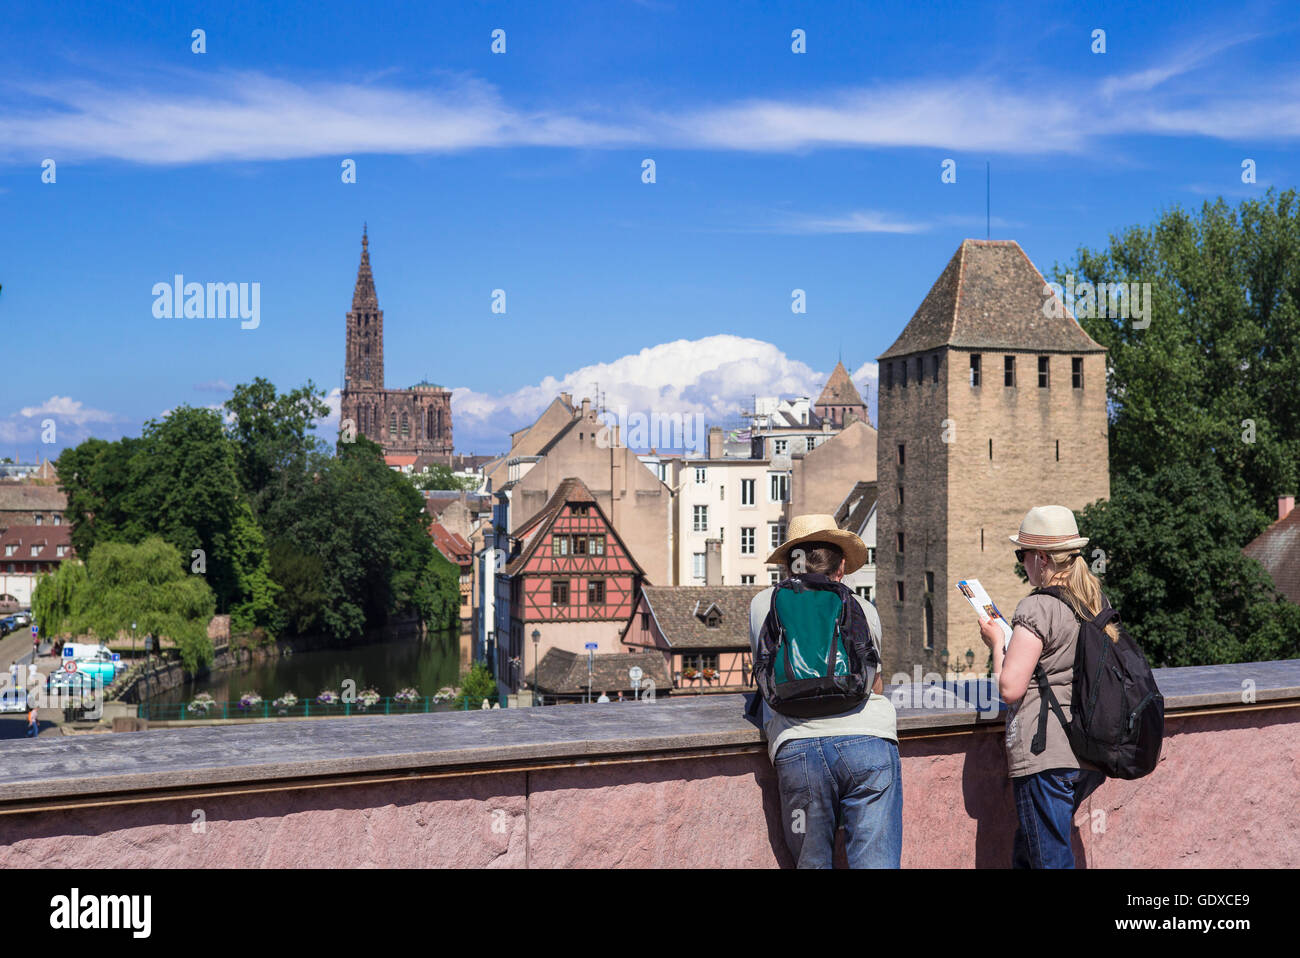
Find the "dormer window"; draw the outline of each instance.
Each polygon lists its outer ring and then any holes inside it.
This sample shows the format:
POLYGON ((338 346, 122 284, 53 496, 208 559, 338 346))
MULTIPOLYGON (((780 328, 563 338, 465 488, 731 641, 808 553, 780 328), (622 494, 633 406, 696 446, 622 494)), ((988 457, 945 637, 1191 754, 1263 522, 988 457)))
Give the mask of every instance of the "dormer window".
POLYGON ((709 604, 707 608, 699 611, 697 606, 697 616, 705 624, 707 628, 713 629, 719 627, 723 617, 722 612, 716 602, 709 604))

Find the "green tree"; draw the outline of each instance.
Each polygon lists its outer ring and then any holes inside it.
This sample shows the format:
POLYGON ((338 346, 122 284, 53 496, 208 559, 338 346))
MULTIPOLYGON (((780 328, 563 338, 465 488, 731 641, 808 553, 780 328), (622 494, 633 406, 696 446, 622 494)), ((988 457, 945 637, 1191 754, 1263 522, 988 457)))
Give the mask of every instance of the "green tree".
POLYGON ((360 435, 353 443, 339 443, 336 456, 311 455, 304 473, 288 478, 286 493, 270 504, 265 520, 268 536, 295 554, 314 557, 321 565, 320 590, 326 598, 318 607, 321 626, 343 642, 359 636, 367 626, 382 624, 390 615, 418 611, 425 618, 436 613, 435 591, 427 581, 435 551, 430 537, 422 498, 406 479, 386 466, 379 446, 360 435))
POLYGON ((178 550, 155 535, 138 544, 105 542, 94 546, 85 563, 64 563, 56 573, 42 578, 33 599, 33 611, 40 609, 42 627, 50 632, 92 633, 106 642, 135 623, 142 634, 166 637, 176 642, 185 668, 192 673, 212 660, 213 650, 206 629, 216 607, 212 591, 202 578, 184 573, 178 550))
POLYGON ((1152 308, 1149 328, 1135 328, 1131 320, 1111 317, 1081 318, 1085 330, 1108 350, 1111 466, 1114 475, 1135 467, 1150 475, 1175 460, 1215 471, 1226 479, 1229 493, 1245 495, 1241 506, 1256 511, 1248 538, 1267 525, 1279 494, 1294 491, 1300 468, 1300 291, 1300 198, 1292 189, 1279 195, 1270 190, 1264 199, 1246 201, 1234 210, 1221 200, 1203 205, 1198 217, 1177 207, 1164 213, 1152 227, 1129 227, 1101 250, 1081 249, 1071 269, 1076 281, 1103 283, 1129 281, 1151 284, 1152 308))
POLYGON ((466 672, 462 673, 460 680, 462 698, 468 698, 471 707, 480 705, 482 700, 486 698, 491 703, 497 701, 498 695, 496 682, 483 662, 475 662, 466 672))
POLYGON ((71 626, 84 611, 84 605, 89 597, 87 586, 87 572, 85 564, 80 559, 70 559, 60 564, 54 572, 40 576, 32 593, 32 611, 34 623, 39 626, 43 635, 50 637, 71 631, 71 626))
POLYGON ((1153 658, 1165 664, 1207 664, 1296 655, 1296 607, 1278 597, 1262 567, 1239 551, 1271 521, 1277 495, 1294 491, 1300 471, 1300 247, 1300 196, 1272 192, 1231 209, 1222 199, 1204 204, 1197 216, 1178 207, 1164 212, 1151 227, 1133 226, 1111 237, 1106 249, 1080 249, 1073 265, 1055 270, 1059 281, 1150 284, 1149 327, 1115 316, 1080 317, 1084 329, 1108 350, 1111 497, 1083 511, 1080 523, 1108 554, 1104 586, 1134 635, 1153 658))
POLYGON ((273 384, 258 376, 250 383, 236 386, 224 408, 231 417, 228 433, 236 445, 236 456, 241 483, 259 515, 265 511, 267 500, 279 491, 281 477, 286 473, 301 473, 309 454, 320 451, 320 443, 312 433, 313 423, 329 414, 329 408, 323 401, 324 394, 309 379, 305 385, 280 395, 273 384))
POLYGON ((423 472, 414 474, 410 477, 415 488, 422 491, 445 490, 464 490, 471 491, 477 488, 478 482, 471 478, 457 477, 448 465, 432 464, 423 472))
POLYGON ((1090 505, 1079 514, 1080 532, 1091 539, 1087 552, 1105 562, 1101 580, 1108 599, 1120 611, 1125 627, 1156 666, 1174 666, 1300 658, 1300 607, 1280 597, 1260 563, 1244 555, 1237 544, 1253 525, 1252 513, 1235 502, 1218 476, 1185 464, 1173 464, 1149 474, 1133 469, 1112 479, 1111 499, 1090 505))
POLYGON ((97 541, 122 541, 130 518, 127 509, 127 495, 131 485, 130 463, 141 442, 135 438, 124 438, 115 442, 92 438, 62 452, 57 463, 60 484, 68 499, 65 516, 70 526, 70 540, 79 555, 86 556, 97 541))

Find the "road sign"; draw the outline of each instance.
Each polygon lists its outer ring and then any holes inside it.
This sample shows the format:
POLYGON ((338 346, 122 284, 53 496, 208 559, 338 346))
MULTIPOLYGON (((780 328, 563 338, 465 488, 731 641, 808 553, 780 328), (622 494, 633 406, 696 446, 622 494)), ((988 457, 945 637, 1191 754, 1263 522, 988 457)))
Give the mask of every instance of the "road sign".
POLYGON ((31 624, 31 634, 35 637, 38 635, 39 629, 36 624, 31 624))
POLYGON ((64 647, 62 651, 62 657, 68 659, 72 658, 74 653, 74 649, 69 645, 64 647))
POLYGON ((628 670, 629 677, 633 683, 638 683, 643 676, 643 671, 640 667, 634 666, 628 670))
POLYGON ((70 659, 63 663, 63 669, 69 673, 75 673, 77 670, 77 665, 75 660, 70 659))
POLYGON ((589 651, 595 651, 598 647, 598 643, 592 642, 586 642, 584 648, 589 651))
POLYGON ((120 653, 111 653, 111 659, 113 662, 117 662, 121 660, 121 656, 120 653))

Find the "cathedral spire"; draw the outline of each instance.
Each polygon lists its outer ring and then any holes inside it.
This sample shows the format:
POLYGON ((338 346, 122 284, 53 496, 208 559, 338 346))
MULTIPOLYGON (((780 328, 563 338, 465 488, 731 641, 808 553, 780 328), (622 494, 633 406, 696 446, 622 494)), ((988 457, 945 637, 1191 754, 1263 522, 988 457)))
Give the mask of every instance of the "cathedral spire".
POLYGON ((352 310, 373 310, 378 309, 377 298, 369 259, 367 227, 363 223, 362 252, 357 276, 352 305, 352 310))

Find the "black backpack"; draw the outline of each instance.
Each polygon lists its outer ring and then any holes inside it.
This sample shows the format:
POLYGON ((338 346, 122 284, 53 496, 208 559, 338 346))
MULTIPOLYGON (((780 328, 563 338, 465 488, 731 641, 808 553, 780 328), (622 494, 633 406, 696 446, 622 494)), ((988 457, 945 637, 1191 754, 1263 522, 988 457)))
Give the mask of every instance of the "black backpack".
MULTIPOLYGON (((1073 676, 1072 716, 1067 722, 1040 663, 1034 673, 1042 699, 1062 723, 1076 757, 1089 761, 1110 777, 1125 779, 1141 778, 1153 771, 1160 757, 1164 727, 1164 702, 1150 667, 1137 645, 1121 627, 1118 613, 1107 605, 1094 619, 1079 617, 1058 587, 1037 589, 1033 594, 1047 594, 1065 603, 1080 622, 1073 676), (1119 640, 1113 643, 1103 630, 1112 620, 1119 628, 1119 640)), ((1033 754, 1038 755, 1046 748, 1047 707, 1040 707, 1038 728, 1030 747, 1033 754)))
POLYGON ((869 696, 880 663, 864 612, 852 592, 842 584, 818 573, 805 573, 782 580, 773 590, 772 603, 760 632, 754 670, 758 693, 750 702, 750 714, 757 712, 759 694, 775 712, 791 717, 808 718, 838 714, 851 709, 869 696))

